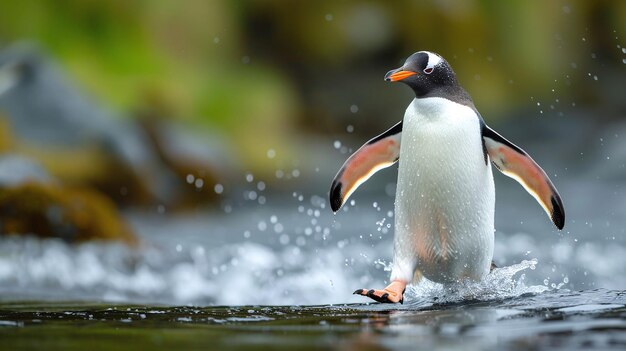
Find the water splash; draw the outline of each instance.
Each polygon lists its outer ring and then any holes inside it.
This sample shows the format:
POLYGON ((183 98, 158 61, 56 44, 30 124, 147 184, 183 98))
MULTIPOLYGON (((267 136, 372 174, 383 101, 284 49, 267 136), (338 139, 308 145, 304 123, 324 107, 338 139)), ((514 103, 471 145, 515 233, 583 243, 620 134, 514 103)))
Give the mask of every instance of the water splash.
POLYGON ((276 248, 254 243, 241 243, 214 247, 176 245, 173 249, 155 248, 144 248, 138 251, 120 245, 95 243, 72 246, 57 240, 39 240, 32 238, 1 238, 0 243, 0 294, 7 296, 18 296, 22 299, 78 299, 170 304, 227 305, 262 304, 266 305, 343 303, 359 301, 349 293, 360 285, 359 278, 367 267, 363 262, 361 269, 347 268, 346 257, 356 257, 363 252, 374 253, 366 247, 357 245, 342 248, 332 247, 317 251, 305 251, 293 245, 276 248))
POLYGON ((463 280, 451 285, 443 285, 424 279, 418 284, 407 287, 406 299, 412 307, 435 303, 442 304, 471 300, 486 301, 504 299, 518 296, 529 293, 541 293, 550 289, 542 285, 535 285, 527 286, 525 283, 525 274, 521 274, 518 278, 514 277, 519 273, 529 269, 534 270, 538 261, 537 259, 531 259, 509 266, 495 269, 479 281, 463 280))

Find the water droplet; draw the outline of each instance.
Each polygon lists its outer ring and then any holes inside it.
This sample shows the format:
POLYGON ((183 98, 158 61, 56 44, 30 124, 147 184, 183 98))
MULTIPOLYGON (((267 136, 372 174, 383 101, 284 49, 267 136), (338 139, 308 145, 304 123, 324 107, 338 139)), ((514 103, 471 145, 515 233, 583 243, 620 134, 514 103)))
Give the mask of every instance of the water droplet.
POLYGON ((197 179, 196 179, 194 183, 196 188, 199 189, 201 189, 202 188, 204 184, 204 180, 199 178, 197 179))
POLYGON ((282 233, 284 229, 283 225, 280 223, 276 223, 274 227, 274 231, 277 233, 282 233))
POLYGON ((296 245, 299 246, 305 246, 306 244, 306 239, 304 237, 300 236, 296 239, 296 245))
POLYGON ((216 194, 222 194, 224 190, 224 189, 223 185, 222 185, 218 183, 214 186, 214 190, 216 194))
POLYGON ((261 231, 265 231, 267 229, 267 225, 265 221, 260 221, 258 224, 258 229, 261 231))
POLYGON ((248 194, 248 199, 251 200, 255 200, 257 199, 257 195, 256 191, 250 191, 248 194))
POLYGON ((267 156, 269 159, 273 159, 276 155, 276 151, 273 149, 268 149, 267 152, 267 156))
POLYGON ((194 182, 195 178, 193 174, 188 174, 186 177, 186 181, 188 184, 192 184, 194 182))

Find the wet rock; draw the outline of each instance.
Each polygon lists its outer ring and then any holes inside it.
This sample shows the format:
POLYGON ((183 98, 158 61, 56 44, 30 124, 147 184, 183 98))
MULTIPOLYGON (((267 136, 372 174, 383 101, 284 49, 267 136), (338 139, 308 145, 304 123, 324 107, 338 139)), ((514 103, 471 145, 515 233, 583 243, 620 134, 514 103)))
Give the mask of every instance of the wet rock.
POLYGON ((95 191, 89 189, 65 186, 55 183, 43 183, 32 181, 23 181, 19 185, 0 188, 0 235, 33 235, 43 238, 59 238, 70 243, 78 243, 92 240, 119 241, 133 245, 137 243, 136 237, 117 211, 113 202, 106 197, 95 191))
POLYGON ((0 157, 0 235, 33 235, 46 238, 60 238, 68 242, 74 243, 92 240, 115 240, 130 244, 137 244, 137 239, 110 199, 93 189, 64 185, 47 173, 43 166, 32 160, 25 157, 9 154, 0 157))

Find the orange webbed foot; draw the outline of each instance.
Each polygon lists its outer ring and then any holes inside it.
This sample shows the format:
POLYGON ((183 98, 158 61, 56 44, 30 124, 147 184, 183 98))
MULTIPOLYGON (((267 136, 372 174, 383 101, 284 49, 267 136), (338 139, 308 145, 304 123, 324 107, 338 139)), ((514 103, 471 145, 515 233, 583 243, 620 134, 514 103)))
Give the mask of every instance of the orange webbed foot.
POLYGON ((404 299, 404 294, 406 286, 405 282, 398 281, 394 281, 388 286, 384 290, 366 289, 358 289, 353 293, 359 295, 366 296, 378 302, 383 303, 403 303, 404 299))

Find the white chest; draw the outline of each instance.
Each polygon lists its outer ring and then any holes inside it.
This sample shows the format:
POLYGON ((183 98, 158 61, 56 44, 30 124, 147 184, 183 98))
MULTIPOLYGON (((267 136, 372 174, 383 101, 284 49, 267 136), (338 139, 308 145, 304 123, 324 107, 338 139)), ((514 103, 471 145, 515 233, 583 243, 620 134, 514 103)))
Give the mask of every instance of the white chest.
POLYGON ((404 118, 396 199, 396 232, 395 245, 396 255, 415 259, 418 269, 429 279, 442 282, 452 281, 463 277, 478 278, 488 272, 493 253, 494 229, 493 220, 495 196, 491 166, 485 164, 479 121, 471 108, 440 98, 415 99, 407 110, 404 118))

